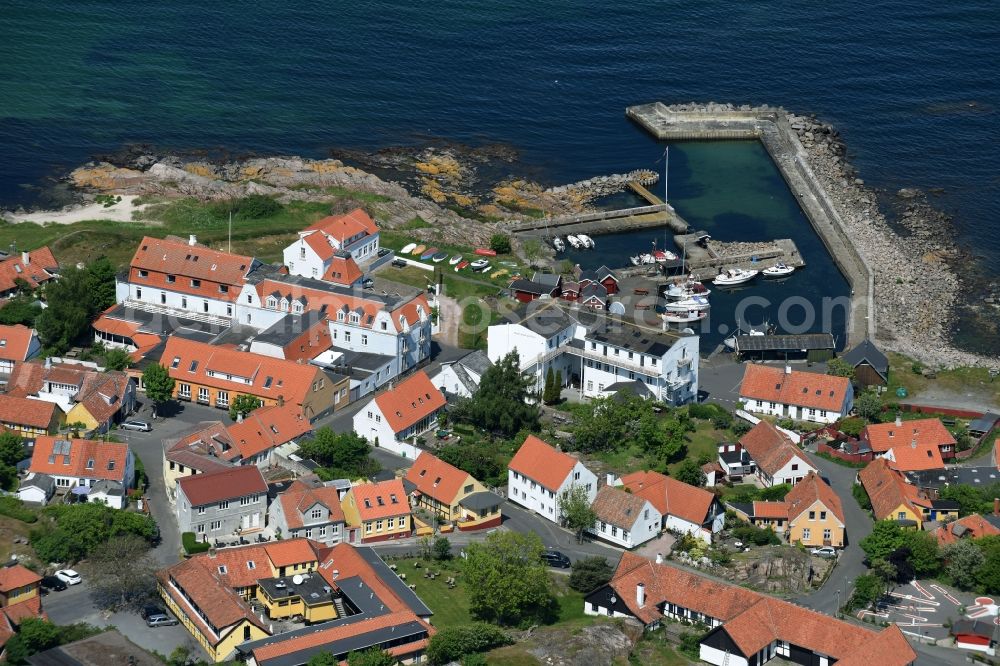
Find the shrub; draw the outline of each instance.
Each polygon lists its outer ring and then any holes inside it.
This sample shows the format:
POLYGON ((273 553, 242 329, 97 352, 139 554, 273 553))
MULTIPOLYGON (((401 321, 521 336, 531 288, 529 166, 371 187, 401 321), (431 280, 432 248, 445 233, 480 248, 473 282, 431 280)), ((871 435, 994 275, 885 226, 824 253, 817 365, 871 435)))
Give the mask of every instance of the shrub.
POLYGON ((854 484, 852 488, 852 494, 855 499, 861 508, 867 511, 873 510, 870 499, 864 487, 860 484, 854 484))
POLYGON ((569 588, 584 593, 589 593, 608 582, 613 574, 613 570, 604 557, 594 556, 575 561, 572 565, 572 572, 569 579, 569 588))
POLYGON ((733 529, 733 536, 745 543, 751 543, 758 546, 772 545, 776 545, 780 544, 780 540, 776 534, 770 529, 761 528, 751 525, 742 525, 733 529))
POLYGON ((465 655, 488 651, 501 646, 508 645, 513 642, 509 634, 498 627, 484 623, 477 623, 470 625, 443 628, 432 637, 427 649, 427 655, 431 664, 444 664, 461 659, 465 655))
POLYGON ((182 544, 186 553, 192 555, 208 551, 211 546, 211 544, 207 542, 198 542, 194 532, 184 532, 182 535, 182 544))
POLYGON ((0 514, 7 516, 26 523, 33 523, 37 521, 37 516, 36 512, 25 506, 18 498, 11 496, 2 496, 0 499, 0 514))
POLYGON ((865 420, 859 417, 850 417, 841 420, 837 427, 842 432, 847 435, 854 437, 858 437, 866 424, 865 420))
POLYGON ((211 206, 211 214, 218 219, 227 219, 231 210, 234 219, 240 220, 265 219, 272 217, 283 209, 282 204, 270 197, 258 194, 254 194, 235 200, 221 201, 211 206))
POLYGON ((499 254, 509 254, 511 251, 511 244, 509 236, 502 234, 493 234, 490 239, 490 248, 499 254))

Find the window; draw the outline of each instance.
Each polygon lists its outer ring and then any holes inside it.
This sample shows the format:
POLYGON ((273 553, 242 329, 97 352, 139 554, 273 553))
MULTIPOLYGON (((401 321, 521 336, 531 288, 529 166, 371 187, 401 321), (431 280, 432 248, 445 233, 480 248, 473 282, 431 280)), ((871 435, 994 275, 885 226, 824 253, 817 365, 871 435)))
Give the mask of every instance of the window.
POLYGON ((202 285, 200 279, 191 279, 190 284, 191 288, 198 288, 202 285))
POLYGON ((171 363, 171 369, 176 369, 179 365, 180 361, 180 357, 174 357, 171 363))
POLYGON ((830 541, 832 538, 832 533, 831 529, 827 528, 828 529, 824 529, 823 536, 824 541, 830 541))
POLYGON ((137 299, 141 299, 142 295, 142 291, 141 288, 136 288, 136 297, 137 299))
POLYGON ((207 300, 203 300, 203 312, 208 313, 209 311, 209 303, 207 300))
POLYGON ((212 531, 216 531, 220 529, 221 529, 222 525, 221 520, 215 520, 217 521, 212 521, 210 524, 210 528, 212 531))
POLYGON ((229 292, 229 286, 227 285, 219 285, 218 290, 219 288, 219 292, 224 294, 229 292))
POLYGON ((386 520, 386 528, 390 530, 394 528, 395 520, 395 519, 391 517, 386 520))
POLYGON ((803 530, 802 531, 802 540, 804 541, 808 541, 810 536, 810 530, 808 527, 803 530))
POLYGON ((93 470, 95 465, 95 459, 91 458, 87 460, 86 469, 91 470, 93 470))
POLYGON ((228 407, 229 403, 228 392, 226 391, 217 391, 216 403, 218 407, 228 407))
POLYGON ((166 304, 166 296, 165 292, 160 291, 160 300, 161 304, 166 304))
POLYGON ((473 486, 474 485, 470 484, 464 487, 463 491, 466 493, 471 493, 473 490, 473 486))
POLYGON ((321 538, 325 538, 327 530, 326 526, 323 526, 318 529, 318 536, 321 538))
POLYGON ((247 563, 247 568, 251 570, 255 569, 255 561, 251 560, 250 559, 247 563))
POLYGON ((349 331, 345 331, 344 336, 344 341, 348 343, 351 341, 351 332, 349 331))
POLYGON ((256 495, 240 497, 240 506, 246 506, 256 501, 256 495))
POLYGON ((207 403, 209 400, 209 389, 206 387, 199 387, 198 392, 198 401, 207 403))
POLYGON ((313 519, 320 519, 322 516, 322 511, 319 507, 315 508, 311 511, 310 516, 313 519))
POLYGON ((368 343, 368 338, 367 334, 362 334, 361 337, 361 344, 363 345, 367 345, 368 343))
POLYGON ((196 532, 200 534, 204 534, 205 532, 205 526, 202 522, 202 524, 198 524, 196 527, 196 532))
POLYGON ((376 523, 376 528, 375 526, 376 531, 382 531, 383 529, 383 520, 377 520, 376 523))
MULTIPOLYGON (((107 464, 107 470, 110 471, 114 471, 115 469, 116 461, 114 460, 109 460, 107 464)), ((67 463, 68 461, 68 456, 67 458, 67 463)))
POLYGON ((611 531, 612 536, 617 537, 618 533, 618 529, 616 526, 612 526, 611 531))
POLYGON ((206 507, 204 506, 201 506, 197 507, 197 514, 200 515, 204 515, 206 511, 206 507))
POLYGON ((809 511, 809 520, 811 521, 815 520, 815 511, 809 511))
POLYGON ((148 271, 146 270, 139 270, 138 273, 138 277, 143 278, 149 277, 148 276, 148 271))
POLYGON ((229 504, 230 504, 228 500, 224 500, 219 502, 219 508, 220 510, 227 509, 229 508, 229 504))
POLYGON ((166 278, 166 282, 169 284, 175 283, 176 279, 174 275, 167 275, 166 278))
POLYGON ((191 388, 190 384, 186 384, 182 383, 183 384, 179 384, 179 388, 178 392, 180 397, 190 399, 191 395, 191 388))
POLYGON ((304 245, 303 244, 300 248, 300 259, 305 259, 306 257, 306 249, 304 245))
POLYGON ((798 465, 797 463, 793 463, 791 467, 792 471, 797 471, 799 466, 798 465))
POLYGON ((827 512, 825 511, 821 511, 820 514, 820 520, 826 520, 827 516, 827 512))
POLYGON ((902 520, 906 519, 906 515, 905 512, 901 511, 897 513, 897 518, 898 520, 902 520))

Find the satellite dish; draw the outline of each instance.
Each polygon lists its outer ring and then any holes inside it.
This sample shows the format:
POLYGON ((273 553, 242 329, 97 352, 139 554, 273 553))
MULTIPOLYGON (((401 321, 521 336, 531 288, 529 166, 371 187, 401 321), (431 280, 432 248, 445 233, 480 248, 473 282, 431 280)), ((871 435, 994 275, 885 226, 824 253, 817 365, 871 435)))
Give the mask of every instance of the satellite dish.
POLYGON ((300 585, 303 581, 303 577, 301 574, 297 574, 293 576, 292 580, 293 584, 298 585, 300 585))
POLYGON ((691 328, 687 327, 682 330, 683 335, 695 335, 695 331, 691 328))

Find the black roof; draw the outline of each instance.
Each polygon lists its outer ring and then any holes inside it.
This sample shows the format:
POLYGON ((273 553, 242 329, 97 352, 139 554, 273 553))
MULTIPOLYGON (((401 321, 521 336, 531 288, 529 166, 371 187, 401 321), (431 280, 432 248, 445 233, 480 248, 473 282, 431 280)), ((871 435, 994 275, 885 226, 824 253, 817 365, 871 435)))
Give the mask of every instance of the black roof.
POLYGON ((617 322, 613 325, 607 320, 602 324, 588 332, 585 337, 587 341, 595 341, 604 343, 631 351, 658 357, 662 357, 673 345, 676 341, 676 337, 649 329, 617 322))
POLYGON ((510 282, 509 289, 516 291, 538 295, 550 294, 555 288, 529 280, 523 279, 517 279, 510 282))
POLYGON ((498 495, 488 491, 473 493, 460 500, 459 504, 464 507, 473 510, 481 510, 493 507, 498 507, 505 501, 498 495))
POLYGON ((887 357, 872 343, 870 339, 866 339, 844 354, 841 359, 855 367, 863 363, 868 363, 883 379, 887 379, 889 368, 889 362, 887 357))
POLYGON ((481 350, 476 350, 459 359, 456 363, 466 367, 481 375, 493 365, 485 351, 481 350))
POLYGON ((764 335, 760 336, 744 335, 736 336, 736 348, 737 352, 752 351, 796 351, 818 349, 835 349, 835 343, 833 335, 829 333, 821 333, 819 334, 782 335, 764 335))
POLYGON ((254 335, 254 341, 272 344, 283 347, 327 317, 324 310, 312 310, 304 314, 287 314, 265 330, 254 335))
POLYGON ((354 548, 372 568, 385 585, 419 617, 427 617, 434 614, 415 593, 388 566, 371 547, 359 546, 354 548))
POLYGON ((536 272, 532 276, 531 281, 544 287, 548 287, 550 290, 558 287, 563 277, 559 274, 536 272))
POLYGON ((318 291, 347 296, 382 303, 391 310, 418 295, 422 290, 416 288, 390 281, 385 281, 376 286, 382 286, 382 294, 376 289, 365 289, 359 286, 353 287, 345 287, 313 278, 285 274, 272 271, 262 271, 258 270, 249 274, 246 281, 251 284, 256 284, 264 280, 269 280, 289 285, 294 285, 318 291))
POLYGON ((1000 416, 991 412, 987 412, 978 418, 970 422, 968 429, 970 432, 985 433, 989 432, 1000 420, 1000 416))
POLYGON ((519 324, 540 335, 547 338, 570 327, 578 322, 575 317, 570 315, 553 301, 537 301, 519 306, 506 315, 507 323, 519 324))
POLYGON ((906 472, 907 477, 916 485, 923 488, 939 488, 949 485, 961 484, 982 487, 1000 483, 1000 472, 992 464, 974 467, 952 467, 943 469, 906 472))
POLYGON ((616 382, 605 387, 605 392, 614 392, 616 395, 620 393, 630 393, 640 397, 646 398, 655 397, 653 391, 643 382, 636 380, 624 381, 616 382))
POLYGON ((742 512, 745 516, 753 517, 753 503, 746 503, 726 502, 726 505, 737 511, 742 512))
POLYGON ((992 639, 996 627, 992 622, 988 622, 976 619, 976 620, 963 619, 952 622, 951 635, 964 634, 969 634, 988 638, 992 639))
POLYGON ((222 327, 201 321, 171 314, 142 310, 118 304, 104 315, 109 318, 139 324, 139 331, 163 336, 172 335, 201 342, 210 342, 229 327, 222 327))
POLYGON ((962 507, 959 502, 954 500, 949 500, 938 499, 930 501, 932 508, 936 510, 958 510, 962 507))

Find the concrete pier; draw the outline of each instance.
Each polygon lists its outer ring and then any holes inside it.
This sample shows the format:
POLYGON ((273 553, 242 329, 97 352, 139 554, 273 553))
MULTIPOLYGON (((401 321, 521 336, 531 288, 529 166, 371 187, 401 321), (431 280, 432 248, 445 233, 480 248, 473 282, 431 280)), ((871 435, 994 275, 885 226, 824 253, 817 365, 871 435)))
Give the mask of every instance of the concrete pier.
POLYGON ((852 288, 850 319, 848 323, 848 345, 854 345, 866 337, 875 339, 874 273, 854 244, 827 193, 809 167, 805 150, 789 124, 784 110, 772 107, 734 109, 715 105, 700 109, 675 109, 658 102, 626 108, 626 115, 660 140, 718 140, 757 139, 762 142, 811 223, 852 288))
POLYGON ((607 211, 602 211, 555 217, 548 219, 534 219, 513 224, 509 228, 512 233, 528 236, 559 235, 582 233, 595 235, 667 226, 675 233, 685 233, 688 229, 688 223, 679 216, 671 206, 662 202, 653 205, 607 211))

